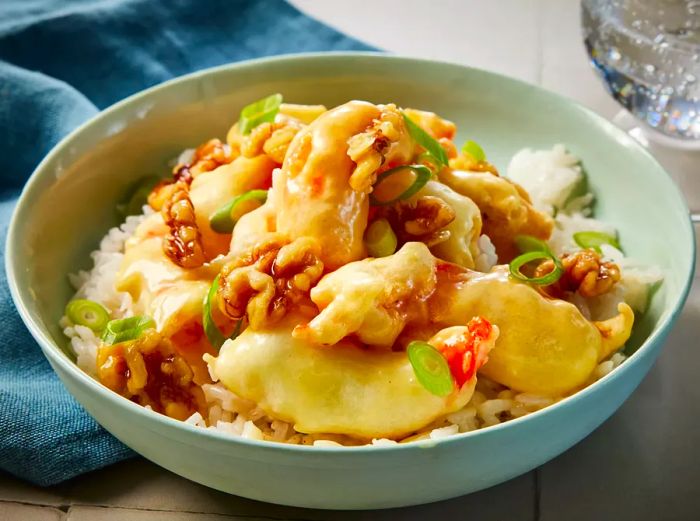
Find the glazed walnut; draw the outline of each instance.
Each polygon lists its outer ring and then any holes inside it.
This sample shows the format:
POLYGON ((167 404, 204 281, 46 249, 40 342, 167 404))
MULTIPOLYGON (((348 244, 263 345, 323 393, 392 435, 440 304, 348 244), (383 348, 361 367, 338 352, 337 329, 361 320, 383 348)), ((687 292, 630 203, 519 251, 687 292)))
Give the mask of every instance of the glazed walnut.
POLYGON ((194 373, 191 368, 177 352, 170 340, 161 336, 156 330, 151 329, 144 332, 138 339, 111 345, 103 345, 99 348, 97 358, 98 378, 104 385, 121 395, 144 406, 148 405, 156 411, 177 419, 184 420, 195 412, 200 412, 206 409, 204 397, 200 387, 193 382, 194 373))
POLYGON ((352 189, 359 192, 368 192, 375 180, 378 172, 390 155, 390 150, 395 147, 401 146, 400 141, 407 142, 405 126, 402 115, 397 109, 395 105, 388 105, 381 108, 381 112, 379 118, 374 119, 365 131, 351 137, 348 141, 348 155, 356 164, 349 180, 352 189))
POLYGON ((148 197, 148 203, 155 211, 160 211, 173 194, 185 187, 189 187, 195 177, 201 173, 213 170, 219 166, 232 162, 236 156, 228 145, 217 139, 211 139, 197 148, 194 152, 191 159, 186 163, 178 163, 173 169, 172 173, 173 177, 172 181, 163 181, 155 186, 148 197))
POLYGON ((320 248, 317 242, 309 237, 299 238, 290 243, 284 236, 275 234, 225 266, 221 273, 219 296, 220 309, 227 316, 235 320, 247 317, 251 328, 257 330, 276 322, 286 315, 289 308, 296 307, 307 298, 311 288, 322 276, 324 267, 320 258, 320 248))
POLYGON ((211 139, 198 147, 195 151, 192 160, 185 164, 177 164, 173 170, 173 174, 175 181, 184 181, 190 184, 193 178, 202 173, 213 170, 219 166, 230 163, 235 159, 236 155, 229 146, 218 139, 211 139))
POLYGON ((189 197, 189 187, 183 182, 176 182, 173 186, 168 197, 163 204, 161 211, 163 219, 169 230, 163 240, 163 249, 166 255, 178 266, 189 269, 202 266, 206 260, 203 252, 200 233, 196 223, 194 208, 189 197))
POLYGON ((174 193, 182 187, 182 185, 172 181, 162 181, 154 187, 148 197, 148 203, 155 211, 161 211, 165 203, 172 197, 174 193))
POLYGON ((287 150, 292 140, 303 126, 301 123, 289 118, 284 118, 273 123, 266 122, 259 125, 252 129, 249 135, 243 137, 241 144, 241 153, 247 157, 255 157, 264 153, 276 163, 282 164, 284 160, 287 150))
POLYGON ((445 229, 455 218, 455 212, 449 204, 439 197, 431 196, 423 196, 411 201, 400 202, 384 210, 383 214, 391 224, 400 243, 416 241, 425 243, 429 247, 443 242, 449 238, 450 232, 445 229))
MULTIPOLYGON (((599 253, 592 249, 584 249, 571 254, 564 254, 561 259, 564 272, 560 279, 554 284, 544 289, 550 295, 559 297, 568 292, 577 292, 584 297, 595 297, 609 292, 620 279, 620 268, 614 263, 609 261, 603 262, 599 253)), ((539 277, 551 272, 554 267, 552 261, 548 260, 540 264, 536 270, 534 276, 539 277)))

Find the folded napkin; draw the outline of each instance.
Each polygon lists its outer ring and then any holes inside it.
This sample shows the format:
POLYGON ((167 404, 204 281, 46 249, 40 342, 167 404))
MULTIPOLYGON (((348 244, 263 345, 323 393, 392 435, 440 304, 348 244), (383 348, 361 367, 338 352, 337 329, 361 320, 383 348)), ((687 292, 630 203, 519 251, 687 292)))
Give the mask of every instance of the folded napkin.
MULTIPOLYGON (((307 51, 334 50, 366 50, 370 47, 347 37, 302 14, 282 0, 180 0, 166 3, 146 0, 3 0, 0 4, 0 198, 0 241, 4 246, 9 219, 20 190, 35 166, 59 139, 93 114, 130 94, 176 76, 207 67, 260 56, 307 51)), ((40 485, 49 485, 133 456, 133 452, 111 436, 80 408, 60 383, 14 310, 4 271, 0 275, 0 321, 4 335, 0 347, 0 469, 40 485)))

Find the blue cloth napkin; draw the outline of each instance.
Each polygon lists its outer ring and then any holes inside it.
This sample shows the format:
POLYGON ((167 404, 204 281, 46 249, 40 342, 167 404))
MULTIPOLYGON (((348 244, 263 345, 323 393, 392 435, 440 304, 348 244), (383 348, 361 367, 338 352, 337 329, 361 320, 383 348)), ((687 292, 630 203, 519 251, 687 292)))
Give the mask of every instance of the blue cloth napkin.
MULTIPOLYGON (((369 49, 366 45, 349 38, 308 17, 281 0, 181 0, 165 2, 144 0, 1 0, 0 15, 0 242, 5 245, 8 222, 18 194, 34 167, 61 137, 103 108, 135 92, 181 74, 224 63, 262 56, 303 51, 369 49)), ((0 275, 0 322, 4 334, 0 347, 0 469, 40 485, 49 485, 133 456, 133 452, 112 437, 81 409, 60 383, 16 313, 3 271, 0 275)))

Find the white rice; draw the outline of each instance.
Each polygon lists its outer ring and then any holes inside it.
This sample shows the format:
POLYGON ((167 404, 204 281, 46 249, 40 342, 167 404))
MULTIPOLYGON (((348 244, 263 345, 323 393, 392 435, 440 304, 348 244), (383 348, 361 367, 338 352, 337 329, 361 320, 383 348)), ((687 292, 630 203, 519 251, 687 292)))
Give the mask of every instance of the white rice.
POLYGON ((553 252, 559 255, 565 253, 570 253, 582 249, 574 242, 573 235, 578 232, 589 231, 601 232, 615 237, 617 233, 615 227, 609 224, 593 218, 587 217, 581 213, 576 213, 568 214, 560 211, 555 218, 555 225, 550 239, 548 242, 553 252))
MULTIPOLYGON (((603 244, 601 248, 603 259, 615 262, 620 269, 621 276, 620 280, 611 291, 597 297, 585 299, 575 293, 572 300, 586 317, 592 320, 604 320, 617 315, 618 303, 626 302, 635 312, 644 313, 648 304, 650 292, 653 287, 663 280, 663 273, 657 266, 646 266, 633 259, 626 257, 623 252, 610 245, 603 244)), ((573 234, 582 231, 598 231, 616 237, 617 231, 614 226, 578 213, 571 214, 559 213, 555 219, 555 228, 548 243, 554 252, 558 254, 575 252, 581 249, 573 240, 573 234)))
MULTIPOLYGON (((593 194, 587 193, 572 197, 583 186, 584 178, 579 159, 567 152, 563 145, 556 145, 550 150, 538 150, 524 149, 515 154, 508 167, 507 174, 509 178, 523 186, 529 193, 535 206, 554 216, 555 226, 548 244, 556 255, 575 252, 581 249, 572 238, 576 232, 595 231, 617 237, 617 230, 611 224, 592 218, 590 206, 594 198, 593 194)), ((645 313, 648 304, 650 289, 663 280, 663 274, 659 268, 646 266, 624 256, 623 252, 609 245, 601 245, 603 257, 616 263, 621 269, 621 280, 610 293, 591 299, 584 299, 576 293, 572 300, 586 317, 593 320, 604 320, 616 315, 619 302, 626 302, 636 312, 645 313)))
MULTIPOLYGON (((122 261, 125 241, 132 236, 138 226, 153 210, 146 204, 141 215, 127 217, 124 223, 109 230, 100 243, 99 249, 92 252, 90 256, 93 262, 93 268, 88 271, 82 270, 75 274, 69 274, 69 280, 76 290, 75 299, 87 299, 100 303, 109 311, 112 318, 119 318, 133 314, 131 310, 133 302, 129 294, 115 290, 115 281, 122 261)), ((76 356, 77 365, 84 371, 92 376, 96 376, 96 362, 99 340, 90 328, 71 324, 67 317, 63 317, 60 322, 63 332, 70 340, 72 348, 76 356)))
POLYGON ((478 242, 478 248, 480 253, 475 257, 475 270, 483 272, 488 272, 497 264, 498 260, 495 247, 489 237, 484 234, 479 237, 478 242))
MULTIPOLYGON (((579 249, 572 239, 573 232, 596 230, 615 235, 615 228, 588 216, 592 195, 586 194, 572 199, 571 195, 582 180, 582 174, 576 158, 558 144, 550 151, 524 150, 515 155, 508 169, 509 176, 528 189, 536 206, 552 213, 557 209, 556 226, 549 244, 556 253, 570 252, 579 249)), ((184 422, 194 426, 218 431, 234 437, 325 447, 350 446, 367 443, 350 437, 330 434, 306 434, 298 432, 289 423, 267 417, 255 404, 239 397, 217 382, 216 375, 211 374, 214 383, 201 386, 208 406, 205 416, 196 412, 184 422)), ((444 417, 404 440, 372 439, 368 445, 381 447, 423 439, 437 439, 490 426, 529 414, 555 403, 556 399, 529 393, 517 393, 482 376, 478 380, 476 390, 470 402, 460 410, 444 417)), ((131 315, 133 303, 129 294, 115 290, 115 280, 123 257, 124 243, 134 232, 136 228, 153 210, 145 206, 143 215, 128 217, 122 225, 111 229, 91 256, 95 265, 91 270, 79 272, 69 278, 77 290, 74 298, 85 298, 101 303, 115 319, 131 315)), ((622 279, 613 292, 598 299, 573 299, 587 317, 595 319, 608 318, 616 313, 617 302, 626 301, 637 311, 645 311, 650 286, 662 280, 662 273, 656 268, 650 269, 628 259, 617 249, 603 247, 604 255, 618 263, 622 269, 622 279)), ((60 322, 77 358, 77 366, 94 377, 99 339, 89 328, 72 324, 64 317, 60 322)), ((480 254, 475 258, 476 270, 487 272, 498 262, 495 249, 488 236, 482 235, 478 242, 480 254)), ((625 354, 617 353, 596 367, 589 383, 600 379, 624 362, 625 354)), ((185 151, 180 159, 187 160, 193 151, 185 151)))
MULTIPOLYGON (((540 150, 534 151, 528 148, 522 149, 513 156, 507 168, 507 177, 527 190, 536 208, 551 214, 556 210, 560 211, 566 208, 576 190, 584 181, 584 176, 580 166, 578 158, 567 152, 564 145, 558 144, 550 150, 540 150)), ((590 197, 582 200, 576 201, 575 205, 590 204, 590 197)))

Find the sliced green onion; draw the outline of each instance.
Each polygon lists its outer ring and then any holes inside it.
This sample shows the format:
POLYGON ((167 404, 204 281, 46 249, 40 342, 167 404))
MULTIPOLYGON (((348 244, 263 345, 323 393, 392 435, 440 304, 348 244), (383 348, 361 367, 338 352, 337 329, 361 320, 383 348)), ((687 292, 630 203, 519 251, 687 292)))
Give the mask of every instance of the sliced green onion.
POLYGON ((573 238, 577 245, 583 248, 591 248, 600 253, 601 253, 600 245, 607 244, 612 246, 621 251, 621 246, 616 237, 610 235, 602 232, 592 231, 586 231, 582 232, 573 233, 573 238))
POLYGON ((123 202, 117 205, 117 212, 123 217, 141 214, 143 206, 146 204, 149 195, 157 183, 159 183, 163 179, 156 176, 149 176, 144 178, 134 185, 130 191, 127 199, 123 202))
POLYGON ((382 218, 376 220, 370 224, 365 233, 365 244, 369 255, 376 258, 385 257, 391 255, 396 251, 397 243, 397 238, 391 226, 387 220, 382 218))
POLYGON ((551 250, 545 241, 529 235, 517 235, 515 238, 516 245, 521 252, 524 253, 535 251, 546 252, 552 254, 551 250))
POLYGON ((446 359, 434 346, 422 341, 412 341, 407 347, 407 354, 417 379, 429 392, 437 396, 443 397, 449 395, 455 389, 455 383, 446 359))
POLYGON ((240 217, 265 203, 267 196, 267 190, 251 190, 243 194, 237 196, 214 212, 209 219, 211 229, 218 233, 231 233, 237 222, 240 217))
POLYGON ((439 143, 416 123, 412 120, 403 112, 402 113, 404 120, 410 135, 416 142, 438 161, 441 166, 448 166, 448 158, 446 152, 439 143))
POLYGON ((462 152, 470 156, 478 162, 486 161, 486 156, 484 151, 479 144, 472 140, 467 140, 464 144, 462 148, 462 152))
POLYGON ((112 320, 108 322, 102 335, 102 339, 105 344, 110 345, 137 339, 148 329, 152 329, 156 326, 154 320, 147 316, 134 316, 128 318, 112 320))
POLYGON ((411 170, 415 175, 415 179, 411 185, 404 191, 397 196, 389 200, 384 201, 380 200, 372 193, 370 195, 370 203, 376 206, 383 206, 390 205, 398 201, 407 199, 414 195, 431 179, 432 175, 431 170, 427 167, 423 165, 417 165, 415 164, 396 167, 386 171, 379 175, 374 185, 375 191, 379 184, 389 177, 406 169, 411 170))
POLYGON ((78 325, 85 326, 96 332, 101 332, 105 327, 109 321, 109 313, 103 306, 96 302, 84 299, 77 299, 69 302, 65 309, 65 314, 72 323, 78 325))
MULTIPOLYGON (((212 310, 212 305, 219 287, 220 275, 217 275, 212 283, 204 302, 202 322, 205 333, 211 345, 218 351, 227 339, 215 323, 213 319, 212 310)), ((237 321, 232 334, 227 338, 234 339, 240 334, 243 320, 241 319, 237 321)))
POLYGON ((276 93, 248 105, 242 109, 239 120, 239 126, 240 132, 244 135, 249 134, 253 128, 264 122, 273 122, 278 112, 283 99, 281 94, 276 93))
POLYGON ((562 275, 564 271, 560 260, 549 251, 530 251, 517 257, 510 262, 509 268, 511 276, 519 280, 533 284, 540 285, 550 285, 557 281, 562 275), (552 260, 554 263, 554 269, 549 273, 540 277, 529 277, 523 274, 520 269, 527 264, 536 260, 552 260))
POLYGON ((219 287, 220 275, 217 275, 213 281, 204 302, 202 322, 205 333, 212 347, 218 351, 226 340, 226 339, 214 321, 212 314, 212 304, 216 296, 219 287))

